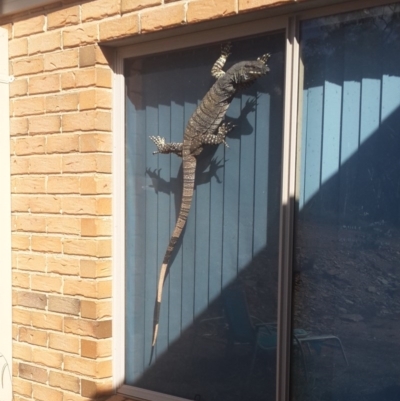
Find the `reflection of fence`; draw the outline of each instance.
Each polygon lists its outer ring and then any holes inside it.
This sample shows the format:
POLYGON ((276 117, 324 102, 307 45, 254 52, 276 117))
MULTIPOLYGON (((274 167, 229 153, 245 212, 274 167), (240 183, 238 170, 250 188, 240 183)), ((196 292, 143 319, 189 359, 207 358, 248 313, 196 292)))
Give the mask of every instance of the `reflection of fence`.
POLYGON ((0 401, 11 401, 13 398, 12 391, 11 378, 11 374, 8 363, 6 359, 2 353, 0 353, 0 401))

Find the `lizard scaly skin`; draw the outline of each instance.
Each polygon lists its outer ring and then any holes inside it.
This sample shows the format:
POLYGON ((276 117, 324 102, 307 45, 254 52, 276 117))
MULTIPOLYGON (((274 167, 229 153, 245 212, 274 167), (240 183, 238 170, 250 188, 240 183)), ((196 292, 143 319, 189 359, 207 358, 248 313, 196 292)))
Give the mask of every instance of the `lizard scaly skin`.
POLYGON ((261 76, 265 75, 270 70, 266 64, 270 55, 266 54, 253 61, 245 61, 237 63, 224 73, 223 68, 230 53, 231 44, 227 44, 222 47, 221 55, 212 67, 211 73, 217 80, 205 96, 190 118, 186 127, 182 143, 165 143, 164 138, 152 136, 150 138, 156 145, 158 150, 152 153, 174 153, 182 157, 183 169, 183 193, 178 218, 163 260, 159 277, 154 315, 152 349, 150 360, 151 361, 158 334, 159 318, 164 282, 168 271, 170 258, 173 251, 186 223, 193 198, 197 158, 205 145, 217 145, 222 143, 226 145, 225 138, 227 134, 233 127, 229 124, 222 122, 230 104, 237 91, 248 86, 261 76))

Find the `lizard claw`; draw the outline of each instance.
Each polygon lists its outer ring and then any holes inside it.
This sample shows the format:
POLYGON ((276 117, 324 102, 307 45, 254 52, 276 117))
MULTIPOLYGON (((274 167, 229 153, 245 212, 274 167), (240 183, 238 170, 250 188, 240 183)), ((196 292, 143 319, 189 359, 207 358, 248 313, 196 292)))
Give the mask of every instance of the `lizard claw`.
POLYGON ((221 54, 227 58, 231 53, 230 50, 232 49, 232 45, 231 42, 227 42, 221 46, 221 54))
POLYGON ((271 54, 269 53, 267 53, 263 55, 262 56, 257 58, 257 60, 261 61, 265 64, 266 64, 268 60, 271 56, 271 54))
POLYGON ((150 139, 154 142, 157 147, 158 150, 153 152, 153 155, 162 152, 162 151, 165 146, 165 138, 158 136, 149 136, 150 139))

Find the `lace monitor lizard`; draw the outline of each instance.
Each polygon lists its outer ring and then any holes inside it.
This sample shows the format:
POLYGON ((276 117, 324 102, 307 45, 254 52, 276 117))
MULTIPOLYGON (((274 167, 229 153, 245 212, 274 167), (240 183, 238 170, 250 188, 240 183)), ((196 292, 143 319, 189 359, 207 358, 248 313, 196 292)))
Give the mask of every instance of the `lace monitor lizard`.
POLYGON ((196 165, 196 159, 206 145, 218 145, 223 143, 227 146, 225 138, 233 127, 231 124, 222 122, 229 106, 237 91, 248 86, 261 76, 265 75, 269 70, 267 64, 270 54, 265 54, 254 61, 243 61, 235 64, 225 72, 223 68, 230 53, 231 46, 229 43, 222 46, 221 54, 212 67, 211 73, 217 80, 205 96, 190 118, 186 127, 183 138, 183 143, 166 143, 164 138, 157 136, 149 136, 158 148, 153 154, 161 153, 163 154, 174 153, 182 158, 183 168, 183 191, 179 214, 163 260, 159 276, 154 313, 152 347, 150 361, 151 362, 158 333, 160 312, 164 282, 167 275, 171 255, 186 223, 193 197, 196 165))

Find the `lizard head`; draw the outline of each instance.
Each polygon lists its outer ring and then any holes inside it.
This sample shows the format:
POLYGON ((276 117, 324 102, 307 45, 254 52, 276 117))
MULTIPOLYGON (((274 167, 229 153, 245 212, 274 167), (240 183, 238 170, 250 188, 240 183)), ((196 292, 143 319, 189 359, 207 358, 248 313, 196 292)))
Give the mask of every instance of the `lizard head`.
POLYGON ((237 87, 245 87, 254 82, 258 78, 265 75, 269 72, 269 67, 267 66, 267 62, 271 54, 266 54, 253 61, 245 61, 235 64, 227 73, 230 77, 232 84, 237 87))

